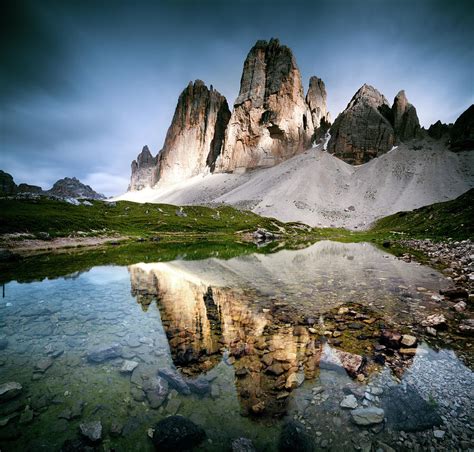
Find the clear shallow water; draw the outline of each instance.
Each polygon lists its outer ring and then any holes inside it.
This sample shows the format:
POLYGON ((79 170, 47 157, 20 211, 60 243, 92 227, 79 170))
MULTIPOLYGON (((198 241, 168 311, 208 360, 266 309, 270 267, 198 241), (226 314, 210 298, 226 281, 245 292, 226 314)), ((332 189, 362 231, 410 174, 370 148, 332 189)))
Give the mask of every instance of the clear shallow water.
POLYGON ((417 325, 432 312, 445 312, 434 298, 440 288, 449 285, 445 278, 431 268, 398 260, 368 245, 321 242, 306 249, 266 255, 249 255, 226 260, 214 259, 99 267, 64 278, 21 284, 7 283, 0 309, 0 328, 5 348, 0 351, 0 383, 15 381, 24 386, 21 396, 0 404, 0 444, 3 450, 60 450, 65 440, 79 437, 79 423, 100 419, 103 426, 103 447, 118 450, 153 450, 147 431, 170 413, 186 416, 205 429, 208 439, 199 447, 204 450, 228 450, 233 439, 243 436, 251 439, 258 450, 277 450, 282 423, 294 418, 316 446, 340 451, 388 444, 395 448, 459 447, 472 440, 473 375, 452 350, 435 351, 417 332, 417 325), (413 330, 420 343, 415 356, 387 358, 385 365, 377 358, 378 337, 382 326, 407 333, 413 330), (359 406, 383 407, 387 423, 363 428, 351 421, 350 411, 339 406, 343 397, 353 393, 359 406), (167 389, 158 394, 154 385, 166 372, 167 389), (132 374, 121 372, 124 361, 134 361, 132 374), (413 403, 412 411, 395 403, 405 397, 413 403), (366 357, 356 372, 352 362, 357 355, 366 357), (441 424, 437 427, 422 425, 427 418, 441 424), (443 439, 434 438, 433 429, 445 431, 443 439), (103 348, 113 350, 109 357, 96 351, 103 348), (399 433, 414 429, 424 431, 412 433, 399 433))

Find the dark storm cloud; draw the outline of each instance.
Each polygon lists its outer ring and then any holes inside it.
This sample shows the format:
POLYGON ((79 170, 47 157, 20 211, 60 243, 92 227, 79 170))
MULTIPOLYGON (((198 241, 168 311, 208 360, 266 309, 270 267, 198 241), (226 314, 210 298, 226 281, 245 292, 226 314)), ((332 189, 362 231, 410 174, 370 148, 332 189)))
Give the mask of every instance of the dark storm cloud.
POLYGON ((311 75, 321 76, 327 85, 329 109, 334 117, 342 110, 356 90, 365 82, 373 84, 391 100, 400 89, 405 89, 409 99, 417 108, 422 124, 426 126, 438 119, 451 123, 473 100, 473 2, 424 0, 248 1, 171 0, 163 1, 3 1, 0 49, 1 154, 0 167, 12 173, 18 181, 49 185, 62 176, 77 176, 109 194, 126 189, 130 162, 145 143, 156 152, 160 149, 179 94, 189 81, 199 78, 218 89, 232 105, 238 91, 243 61, 255 40, 276 37, 293 49, 306 86, 311 75))

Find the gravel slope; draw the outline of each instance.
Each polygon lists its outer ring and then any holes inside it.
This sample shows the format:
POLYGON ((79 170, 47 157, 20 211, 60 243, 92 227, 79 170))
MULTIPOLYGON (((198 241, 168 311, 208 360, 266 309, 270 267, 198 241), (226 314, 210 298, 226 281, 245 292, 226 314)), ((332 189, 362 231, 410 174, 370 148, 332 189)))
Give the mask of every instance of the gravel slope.
POLYGON ((474 186, 474 152, 453 153, 447 150, 442 142, 431 140, 408 142, 384 155, 365 164, 354 167, 324 151, 321 145, 307 151, 274 167, 241 174, 221 174, 198 176, 179 184, 164 186, 153 189, 127 193, 117 198, 140 202, 160 202, 180 205, 195 204, 226 203, 247 208, 262 215, 275 217, 283 221, 300 221, 313 226, 333 226, 359 230, 368 227, 375 219, 403 210, 411 210, 425 205, 454 199, 474 186))

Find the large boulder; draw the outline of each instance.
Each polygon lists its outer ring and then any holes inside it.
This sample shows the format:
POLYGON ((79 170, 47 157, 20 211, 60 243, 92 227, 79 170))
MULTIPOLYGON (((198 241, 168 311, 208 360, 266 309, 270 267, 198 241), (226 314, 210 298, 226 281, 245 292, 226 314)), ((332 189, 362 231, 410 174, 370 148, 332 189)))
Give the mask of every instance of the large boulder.
POLYGON ((464 112, 463 112, 455 122, 451 131, 451 150, 456 151, 470 150, 474 150, 474 103, 464 112))
POLYGON ((130 191, 140 190, 147 187, 153 187, 157 181, 157 157, 153 157, 147 145, 145 145, 135 161, 133 161, 131 165, 131 179, 129 187, 130 191))
POLYGON ((393 125, 398 141, 406 141, 415 138, 418 134, 420 130, 420 126, 415 107, 408 102, 404 90, 401 90, 395 97, 392 107, 393 125))
POLYGON ((164 452, 176 452, 190 450, 197 446, 205 439, 206 435, 205 431, 200 427, 188 419, 181 416, 177 415, 168 417, 162 420, 155 425, 152 440, 156 450, 164 452))
POLYGON ((355 94, 345 109, 336 119, 330 130, 331 137, 328 143, 327 150, 348 163, 355 165, 362 164, 390 150, 396 141, 395 132, 391 124, 392 112, 386 98, 372 86, 364 84, 355 94))
POLYGON ((217 157, 221 154, 225 132, 230 116, 230 112, 226 99, 212 87, 208 88, 201 80, 196 80, 194 83, 190 82, 180 95, 172 121, 167 133, 164 145, 158 157, 159 161, 157 169, 159 182, 172 183, 181 181, 209 170, 213 171, 217 157))
POLYGON ((269 41, 259 40, 251 49, 245 60, 239 94, 236 100, 226 133, 223 151, 216 165, 216 171, 225 172, 239 171, 252 168, 273 166, 310 147, 314 128, 310 109, 305 101, 300 72, 290 49, 280 44, 276 38, 269 41))

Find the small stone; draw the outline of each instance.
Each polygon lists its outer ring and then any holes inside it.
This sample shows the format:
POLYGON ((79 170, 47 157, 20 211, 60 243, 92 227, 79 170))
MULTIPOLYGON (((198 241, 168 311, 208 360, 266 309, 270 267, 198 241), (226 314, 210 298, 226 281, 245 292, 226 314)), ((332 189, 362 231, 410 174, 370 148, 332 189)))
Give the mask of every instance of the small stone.
POLYGON ((411 335, 406 334, 402 336, 401 343, 403 345, 406 347, 410 348, 414 346, 417 342, 417 338, 416 337, 411 335))
POLYGON ((431 327, 426 327, 426 329, 427 333, 433 336, 436 336, 437 334, 437 333, 436 329, 435 329, 431 327))
POLYGON ((461 301, 457 303, 453 306, 453 309, 457 312, 463 312, 465 311, 467 307, 466 302, 462 301, 461 301))
POLYGON ((44 358, 37 362, 34 368, 35 373, 36 372, 43 373, 50 367, 51 367, 54 361, 51 357, 46 357, 48 358, 44 358))
POLYGON ((281 364, 280 363, 276 363, 266 369, 266 372, 278 376, 284 373, 284 370, 281 364))
POLYGON ((440 328, 446 326, 446 319, 443 314, 433 314, 429 316, 423 321, 421 322, 422 326, 429 327, 440 328))
POLYGON ((308 331, 312 334, 317 334, 317 330, 315 328, 311 327, 307 329, 309 330, 308 331))
POLYGON ((91 441, 94 442, 100 441, 102 437, 102 425, 100 421, 90 421, 92 422, 80 423, 79 427, 81 434, 91 441))
POLYGON ((363 374, 359 374, 357 375, 357 379, 360 383, 361 382, 365 381, 365 375, 363 374))
POLYGON ((417 351, 417 348, 402 348, 398 351, 402 354, 405 355, 409 355, 413 356, 416 355, 417 351))
POLYGON ((342 408, 354 409, 358 407, 358 403, 357 400, 353 394, 347 396, 341 401, 340 406, 342 408))
POLYGON ((124 361, 120 370, 121 373, 132 373, 134 369, 138 366, 138 362, 133 361, 129 360, 124 360, 124 361))
POLYGON ((285 388, 290 389, 294 389, 300 386, 304 381, 305 377, 303 373, 299 372, 300 373, 293 373, 288 377, 286 381, 285 388))
POLYGON ((247 438, 243 437, 242 437, 233 441, 231 446, 232 448, 232 452, 255 452, 256 450, 251 440, 247 438))
POLYGON ((364 426, 376 424, 383 422, 385 413, 383 409, 374 407, 369 407, 367 408, 359 408, 352 411, 351 412, 352 419, 354 423, 360 426, 364 426))
POLYGON ((439 430, 434 430, 433 434, 436 439, 443 439, 445 435, 445 431, 439 430))

